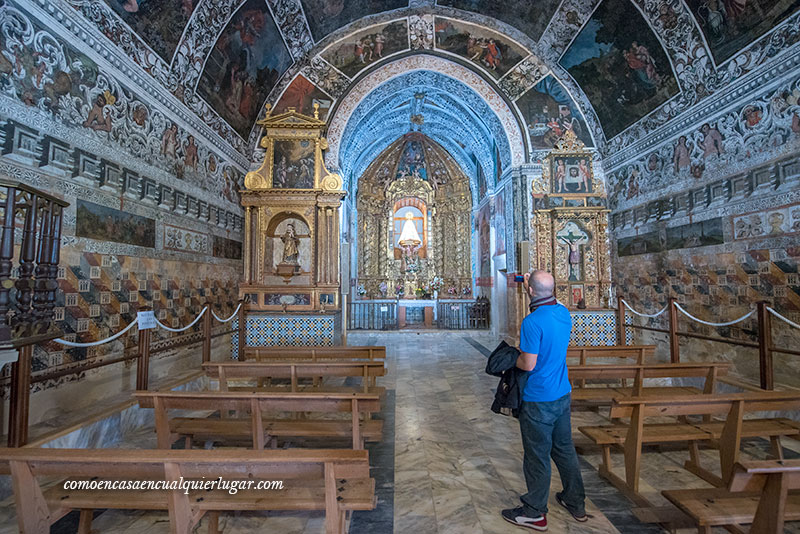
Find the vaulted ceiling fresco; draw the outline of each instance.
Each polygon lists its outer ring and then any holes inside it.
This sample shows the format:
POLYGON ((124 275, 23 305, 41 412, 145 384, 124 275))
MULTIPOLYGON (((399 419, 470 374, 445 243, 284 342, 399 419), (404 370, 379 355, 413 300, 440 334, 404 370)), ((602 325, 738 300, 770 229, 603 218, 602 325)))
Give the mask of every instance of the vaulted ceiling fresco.
MULTIPOLYGON (((105 60, 144 97, 160 102, 238 162, 251 157, 259 133, 253 126, 266 104, 305 109, 318 102, 322 115, 330 121, 359 79, 379 69, 391 69, 408 54, 431 54, 473 71, 494 88, 498 101, 510 107, 524 133, 524 146, 531 151, 548 148, 555 132, 571 127, 585 143, 613 158, 624 159, 620 153, 646 147, 662 127, 691 113, 695 106, 706 105, 746 74, 763 68, 800 40, 800 0, 548 0, 533 2, 526 0, 352 0, 78 0, 27 2, 9 2, 52 26, 61 25, 60 35, 99 60, 105 60)), ((0 68, 13 73, 13 43, 5 43, 0 68)), ((122 114, 118 100, 104 117, 122 114)))

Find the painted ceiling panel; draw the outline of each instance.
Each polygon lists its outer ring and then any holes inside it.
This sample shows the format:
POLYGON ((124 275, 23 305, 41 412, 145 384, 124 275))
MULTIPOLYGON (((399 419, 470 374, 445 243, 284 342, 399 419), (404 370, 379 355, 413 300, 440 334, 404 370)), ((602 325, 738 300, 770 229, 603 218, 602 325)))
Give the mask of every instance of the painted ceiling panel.
POLYGON ((301 0, 313 38, 318 42, 331 32, 365 16, 408 6, 408 0, 301 0))
POLYGON ((572 130, 585 145, 590 147, 594 146, 590 132, 576 104, 560 83, 552 75, 548 75, 531 89, 522 95, 516 102, 526 124, 533 149, 552 149, 559 138, 568 130, 572 130))
POLYGON ((502 21, 521 30, 534 40, 538 40, 541 36, 560 3, 560 0, 542 0, 538 1, 524 0, 508 0, 500 2, 496 0, 437 0, 438 5, 452 7, 492 17, 502 21))
POLYGON ((371 27, 351 35, 329 48, 321 54, 328 62, 352 79, 363 69, 394 53, 409 49, 408 28, 406 19, 383 25, 371 27))
POLYGON ((763 34, 772 29, 800 8, 800 0, 685 0, 698 22, 717 64, 722 63, 750 44, 763 34))
POLYGON ((314 110, 314 103, 319 104, 319 116, 320 120, 326 120, 331 107, 333 103, 332 99, 303 76, 299 74, 284 92, 274 108, 273 114, 278 114, 286 112, 291 106, 298 112, 309 116, 313 116, 314 110))
POLYGON ((475 25, 438 17, 435 20, 435 46, 439 49, 445 50, 459 55, 475 63, 490 73, 496 78, 500 78, 529 54, 526 50, 517 44, 497 33, 475 25))
POLYGON ((171 60, 180 39, 182 30, 187 24, 196 5, 199 0, 105 0, 108 5, 160 56, 167 62, 171 60))
POLYGON ((607 138, 614 137, 678 93, 678 85, 666 54, 661 44, 636 8, 627 0, 604 0, 598 7, 559 61, 581 87, 591 102, 604 129, 607 138))
POLYGON ((234 15, 222 33, 207 60, 197 90, 201 97, 244 138, 248 136, 262 104, 279 78, 292 63, 290 54, 263 0, 248 0, 234 15))

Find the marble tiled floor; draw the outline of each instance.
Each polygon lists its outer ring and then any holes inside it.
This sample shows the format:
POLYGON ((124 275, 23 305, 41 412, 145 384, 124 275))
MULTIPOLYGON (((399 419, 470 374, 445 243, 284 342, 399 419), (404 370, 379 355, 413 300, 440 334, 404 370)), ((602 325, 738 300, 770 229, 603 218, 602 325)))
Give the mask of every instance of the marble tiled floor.
MULTIPOLYGON (((384 443, 369 446, 373 477, 377 480, 378 509, 354 515, 351 534, 512 534, 526 531, 502 521, 499 510, 515 506, 525 487, 522 471, 522 448, 517 419, 494 414, 489 410, 497 380, 483 373, 487 355, 499 340, 481 332, 350 333, 348 342, 353 345, 387 345, 387 375, 381 382, 388 390, 383 414, 386 430, 384 443)), ((588 523, 577 523, 552 499, 561 486, 554 468, 548 521, 550 533, 601 533, 644 534, 664 532, 657 526, 639 524, 631 513, 632 504, 597 474, 600 452, 589 448, 580 458, 588 498, 587 511, 594 516, 588 523)), ((705 487, 704 483, 681 467, 688 453, 678 447, 670 450, 646 450, 642 473, 642 491, 655 503, 664 504, 660 489, 705 487)), ((323 515, 288 513, 246 513, 221 516, 222 533, 272 532, 284 534, 318 534, 324 532, 323 515)), ((139 512, 103 511, 94 522, 94 531, 127 534, 169 533, 167 514, 139 512)), ((156 447, 152 427, 142 427, 125 435, 122 447, 156 447)), ((604 417, 592 412, 573 413, 575 443, 586 442, 576 427, 606 422, 604 417)), ((16 532, 13 508, 9 500, 0 503, 0 534, 16 532)), ((749 443, 744 449, 755 457, 764 457, 766 443, 749 443)), ((74 532, 78 521, 64 520, 53 533, 74 532)), ((702 451, 708 467, 719 461, 716 451, 702 451)), ((196 532, 205 532, 204 520, 196 532)), ((614 455, 618 465, 622 464, 621 455, 614 455)), ((800 533, 795 525, 786 532, 800 533)), ((694 528, 679 533, 695 533, 694 528)))

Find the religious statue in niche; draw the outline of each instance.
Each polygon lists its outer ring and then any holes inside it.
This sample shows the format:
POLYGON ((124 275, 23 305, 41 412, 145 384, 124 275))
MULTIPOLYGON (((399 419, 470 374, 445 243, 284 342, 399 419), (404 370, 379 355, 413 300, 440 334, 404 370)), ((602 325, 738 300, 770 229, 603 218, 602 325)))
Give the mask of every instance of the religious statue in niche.
POLYGON ((283 242, 283 259, 281 263, 287 264, 298 265, 299 245, 299 239, 296 235, 294 224, 288 223, 284 235, 280 238, 283 242))
POLYGON ((267 268, 267 272, 271 272, 284 278, 284 282, 288 283, 292 277, 307 273, 310 269, 310 239, 308 227, 301 218, 289 215, 270 230, 268 241, 265 249, 267 261, 272 263, 267 268))
POLYGON ((589 243, 589 236, 575 221, 570 221, 565 224, 564 228, 556 233, 556 238, 558 242, 564 244, 567 248, 567 260, 569 268, 569 281, 577 281, 582 279, 581 268, 582 259, 581 250, 581 246, 589 243))
POLYGON ((398 242, 402 251, 402 268, 404 273, 415 273, 419 271, 420 266, 419 249, 422 243, 421 239, 414 223, 412 211, 406 213, 401 233, 398 242))

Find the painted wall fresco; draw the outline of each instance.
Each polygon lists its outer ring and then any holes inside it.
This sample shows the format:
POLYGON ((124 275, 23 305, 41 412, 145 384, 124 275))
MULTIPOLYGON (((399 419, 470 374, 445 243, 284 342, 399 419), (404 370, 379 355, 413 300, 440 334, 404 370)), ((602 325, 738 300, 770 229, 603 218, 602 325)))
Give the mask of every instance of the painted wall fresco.
POLYGON ((482 14, 499 20, 517 28, 528 35, 534 41, 538 40, 560 3, 558 0, 546 0, 539 2, 532 2, 528 0, 510 0, 503 2, 498 2, 490 0, 437 0, 438 5, 453 7, 482 14))
POLYGON ((739 240, 769 236, 775 236, 792 235, 800 233, 800 203, 790 205, 759 212, 753 212, 732 218, 735 239, 739 240))
POLYGON ((325 50, 321 55, 332 65, 349 77, 352 78, 363 69, 394 53, 409 49, 409 43, 407 22, 406 19, 379 26, 375 26, 349 36, 344 40, 325 50))
POLYGON ((657 194, 666 187, 674 188, 692 188, 701 180, 705 181, 746 169, 800 148, 800 77, 795 79, 733 108, 714 121, 702 123, 690 131, 682 133, 634 161, 608 174, 609 183, 612 191, 612 206, 628 206, 657 194))
POLYGON ((172 119, 105 72, 92 60, 12 7, 5 5, 0 20, 0 92, 7 97, 45 113, 64 125, 93 133, 97 141, 141 160, 180 179, 216 194, 223 190, 225 173, 235 180, 241 171, 205 145, 197 141, 192 133, 177 125, 172 119))
MULTIPOLYGON (((790 320, 800 321, 800 246, 772 245, 767 247, 737 248, 731 251, 715 247, 696 248, 656 255, 657 261, 648 255, 629 256, 615 262, 614 271, 618 294, 623 296, 638 311, 654 313, 664 306, 669 296, 673 296, 692 314, 707 321, 722 322, 736 319, 751 310, 755 302, 763 300, 790 320)), ((689 339, 681 339, 681 357, 687 361, 725 360, 733 364, 732 374, 757 383, 759 374, 757 350, 689 339)), ((680 316, 680 330, 753 342, 757 326, 756 313, 735 327, 719 328, 705 326, 680 316)), ((796 359, 775 354, 776 383, 798 386, 796 359)), ((800 340, 799 332, 773 317, 773 339, 776 347, 796 347, 800 340)), ((661 359, 668 361, 668 345, 663 337, 657 344, 661 359)), ((656 327, 667 328, 667 313, 646 324, 656 327)), ((637 335, 636 342, 651 342, 655 340, 637 335)))
MULTIPOLYGON (((82 342, 94 341, 108 336, 123 328, 136 318, 137 311, 144 306, 152 307, 157 318, 163 323, 173 327, 179 327, 190 323, 208 301, 220 317, 227 317, 235 308, 238 295, 236 282, 228 268, 208 264, 202 261, 193 262, 67 251, 65 265, 59 272, 59 286, 55 312, 58 326, 65 332, 64 339, 82 342)), ((136 347, 137 335, 135 328, 117 342, 90 348, 67 348, 54 342, 38 345, 34 348, 33 373, 85 360, 92 360, 121 352, 123 347, 136 347)), ((77 376, 68 376, 56 381, 37 384, 37 388, 49 388, 62 382, 76 380, 77 376)), ((152 334, 154 343, 174 335, 161 329, 155 329, 152 334)))
POLYGON ((177 2, 169 0, 105 0, 120 17, 127 24, 157 53, 166 61, 170 62, 181 36, 181 31, 187 24, 199 0, 181 0, 177 2))
POLYGON ((444 18, 436 17, 435 22, 435 44, 436 48, 448 51, 459 55, 480 66, 497 78, 501 77, 528 54, 523 48, 497 33, 478 26, 444 18))
POLYGON ((666 54, 658 40, 637 9, 627 0, 604 0, 596 10, 559 61, 581 87, 591 102, 603 127, 607 138, 612 138, 678 93, 678 86, 666 54))
POLYGON ((620 239, 617 243, 619 257, 655 253, 687 248, 693 248, 720 244, 724 243, 722 218, 715 218, 679 226, 663 228, 657 231, 649 232, 634 236, 620 239))
POLYGON ((333 31, 351 22, 368 15, 396 9, 409 6, 407 0, 301 0, 309 27, 315 40, 319 41, 333 31))
POLYGON ((687 5, 697 20, 715 59, 718 64, 725 61, 786 19, 800 7, 800 2, 793 0, 686 0, 687 5))
POLYGON ((151 248, 155 247, 155 220, 120 211, 115 209, 78 199, 77 210, 76 235, 98 240, 109 241, 151 248))
POLYGON ((216 257, 237 260, 242 260, 242 242, 220 237, 221 236, 213 236, 213 256, 216 257))
POLYGON ((207 234, 197 232, 169 225, 164 225, 163 249, 171 250, 200 253, 204 254, 208 252, 209 239, 207 234))
POLYGON ((333 103, 332 99, 302 75, 298 75, 289 86, 283 94, 275 106, 274 110, 274 114, 279 114, 288 111, 288 108, 293 107, 298 112, 306 115, 313 116, 314 110, 314 103, 319 104, 319 119, 325 121, 333 103))
POLYGON ((483 204, 475 218, 475 229, 478 241, 478 273, 476 285, 480 287, 491 287, 493 284, 491 265, 492 252, 491 247, 491 224, 492 226, 491 216, 492 206, 490 201, 483 204))
POLYGON ((208 58, 197 88, 198 94, 204 98, 224 120, 246 140, 261 108, 260 107, 279 78, 293 62, 290 54, 266 5, 261 0, 248 0, 245 4, 238 10, 220 36, 208 58))
POLYGON ((505 187, 493 198, 492 204, 493 218, 493 225, 495 229, 495 245, 494 256, 502 255, 506 253, 506 218, 505 195, 505 187))
POLYGON ((588 147, 594 146, 589 130, 576 104, 563 87, 552 75, 548 75, 516 100, 516 104, 521 112, 529 132, 532 148, 537 149, 552 149, 559 138, 568 130, 572 130, 581 141, 588 147))

